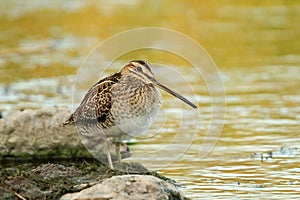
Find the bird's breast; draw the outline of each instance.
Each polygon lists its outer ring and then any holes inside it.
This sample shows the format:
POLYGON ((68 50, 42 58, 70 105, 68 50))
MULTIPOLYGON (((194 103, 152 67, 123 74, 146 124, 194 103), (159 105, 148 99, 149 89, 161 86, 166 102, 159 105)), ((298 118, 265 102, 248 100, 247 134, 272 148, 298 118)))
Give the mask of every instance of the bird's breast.
POLYGON ((152 85, 145 84, 138 87, 133 88, 129 87, 116 87, 113 92, 112 99, 112 103, 111 114, 113 117, 117 126, 121 129, 120 130, 130 136, 134 137, 140 134, 145 131, 151 126, 155 119, 161 106, 161 95, 159 91, 152 85))

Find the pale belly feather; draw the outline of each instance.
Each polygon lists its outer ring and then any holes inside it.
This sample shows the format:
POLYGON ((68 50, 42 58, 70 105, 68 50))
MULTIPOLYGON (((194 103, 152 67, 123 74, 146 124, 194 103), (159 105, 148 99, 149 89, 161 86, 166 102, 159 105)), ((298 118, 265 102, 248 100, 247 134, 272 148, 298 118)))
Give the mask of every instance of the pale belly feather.
POLYGON ((159 111, 161 107, 161 100, 162 98, 160 92, 154 87, 150 94, 143 98, 141 102, 137 104, 132 105, 128 100, 122 102, 122 111, 117 107, 113 107, 111 112, 115 112, 116 125, 105 131, 107 137, 118 137, 122 136, 122 139, 126 139, 138 136, 144 132, 149 129, 149 128, 153 123, 156 118, 159 111))

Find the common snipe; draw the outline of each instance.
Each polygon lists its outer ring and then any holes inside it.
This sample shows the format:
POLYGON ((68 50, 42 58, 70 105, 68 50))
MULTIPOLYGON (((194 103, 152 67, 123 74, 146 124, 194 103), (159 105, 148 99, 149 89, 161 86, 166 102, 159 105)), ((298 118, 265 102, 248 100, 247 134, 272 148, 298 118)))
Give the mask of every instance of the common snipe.
MULTIPOLYGON (((122 140, 134 137, 148 129, 153 122, 161 106, 161 93, 154 87, 157 86, 191 106, 193 108, 197 108, 197 106, 179 94, 158 82, 154 77, 150 64, 141 60, 134 60, 130 62, 118 72, 103 79, 98 82, 88 91, 83 100, 77 109, 64 123, 64 125, 75 123, 79 129, 80 135, 93 135, 97 134, 102 139, 109 140, 116 145, 116 152, 118 161, 121 162, 120 147, 122 140)), ((107 157, 110 168, 113 168, 110 152, 107 149, 109 144, 105 141, 107 157)))

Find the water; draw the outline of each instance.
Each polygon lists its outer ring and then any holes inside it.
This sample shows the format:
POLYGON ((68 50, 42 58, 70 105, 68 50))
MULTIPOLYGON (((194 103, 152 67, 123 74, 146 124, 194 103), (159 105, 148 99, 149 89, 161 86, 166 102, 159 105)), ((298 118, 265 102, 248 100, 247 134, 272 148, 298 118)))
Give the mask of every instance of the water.
MULTIPOLYGON (((205 47, 219 67, 226 91, 226 118, 222 132, 213 150, 205 157, 200 158, 201 146, 212 116, 211 99, 202 79, 197 78, 191 82, 196 91, 199 111, 190 109, 163 92, 164 101, 163 108, 157 120, 146 134, 139 137, 131 147, 134 155, 129 160, 137 161, 152 169, 158 169, 163 174, 176 180, 188 197, 195 199, 295 199, 300 198, 300 152, 299 148, 300 108, 300 58, 298 34, 299 30, 300 1, 278 1, 227 2, 225 1, 188 3, 176 2, 147 3, 140 1, 132 1, 127 4, 101 2, 75 3, 66 1, 58 7, 59 1, 48 4, 37 1, 22 5, 12 1, 3 4, 1 10, 5 11, 0 14, 1 31, 0 72, 0 109, 3 115, 18 109, 57 105, 71 105, 72 99, 71 91, 77 70, 83 60, 94 46, 106 38, 121 31, 138 26, 161 26, 175 29, 191 36, 205 47), (148 9, 137 17, 133 12, 148 9), (186 10, 186 15, 182 16, 181 9, 186 10)), ((159 60, 177 69, 185 76, 189 73, 189 65, 180 58, 172 55, 148 51, 130 53, 122 57, 119 62, 125 62, 134 56, 141 56, 150 60, 159 60)), ((169 71, 157 69, 157 78, 187 96, 193 98, 193 93, 185 88, 180 82, 167 79, 169 71)), ((80 92, 85 93, 88 84, 80 92)))
MULTIPOLYGON (((198 156, 203 135, 200 130, 199 139, 195 139, 194 144, 175 162, 160 171, 169 175, 182 183, 187 194, 194 198, 211 198, 215 199, 234 198, 265 198, 270 199, 299 198, 299 186, 300 182, 299 169, 300 156, 299 145, 299 106, 300 97, 297 89, 300 85, 299 78, 293 78, 293 74, 300 74, 300 68, 295 66, 265 66, 251 68, 251 74, 244 68, 222 72, 227 79, 225 83, 227 90, 227 115, 223 131, 214 149, 207 157, 200 159, 198 156), (246 78, 242 78, 244 74, 248 74, 246 78)), ((168 156, 173 155, 173 149, 156 150, 163 146, 167 146, 170 141, 171 133, 165 133, 156 137, 159 144, 153 145, 153 141, 147 142, 134 146, 134 150, 138 153, 148 151, 157 151, 156 156, 160 157, 159 161, 169 163, 168 156)), ((194 128, 192 124, 183 133, 177 133, 176 128, 170 132, 179 134, 183 137, 193 137, 193 135, 187 136, 189 130, 194 128)), ((151 159, 147 161, 147 157, 142 155, 144 164, 152 166, 156 162, 151 159)), ((188 144, 178 144, 178 148, 185 148, 188 144)), ((209 122, 204 116, 201 120, 209 122)), ((199 107, 204 110, 209 109, 205 107, 199 107)))

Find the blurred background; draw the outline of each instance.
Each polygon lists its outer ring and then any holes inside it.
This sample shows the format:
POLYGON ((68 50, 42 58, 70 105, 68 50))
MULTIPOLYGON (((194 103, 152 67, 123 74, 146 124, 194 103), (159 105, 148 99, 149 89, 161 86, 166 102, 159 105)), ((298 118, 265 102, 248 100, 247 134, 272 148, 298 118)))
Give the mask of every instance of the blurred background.
MULTIPOLYGON (((153 26, 173 29, 188 35, 202 45, 210 55, 220 70, 227 94, 227 116, 222 134, 213 152, 205 159, 198 159, 198 145, 203 140, 203 133, 199 133, 193 144, 183 156, 169 167, 160 171, 164 174, 183 184, 183 189, 190 198, 210 197, 218 200, 235 196, 258 198, 266 194, 274 199, 291 198, 300 198, 299 152, 300 104, 300 39, 300 0, 266 0, 232 1, 225 0, 201 1, 181 1, 177 0, 151 1, 134 0, 126 1, 104 1, 38 0, 24 1, 13 0, 0 2, 0 106, 1 116, 5 116, 13 111, 28 108, 37 108, 56 105, 72 106, 72 89, 77 70, 90 51, 98 44, 113 35, 133 28, 153 26), (261 163, 261 154, 272 152, 273 157, 261 163)), ((172 133, 176 132, 178 118, 173 109, 164 104, 165 115, 171 120, 167 123, 170 128, 150 139, 139 142, 133 147, 135 154, 155 151, 172 138, 172 133)), ((205 124, 209 123, 211 113, 209 93, 204 89, 199 94, 198 102, 201 112, 202 129, 205 133, 205 124)), ((186 62, 171 55, 164 56, 154 53, 143 52, 142 58, 154 59, 185 70, 186 62)), ((142 56, 137 52, 121 58, 126 63, 129 58, 142 56)), ((189 137, 189 130, 195 129, 191 123, 181 137, 189 137)), ((160 127, 159 118, 153 128, 160 127)), ((192 116, 186 115, 187 120, 194 120, 192 116)), ((172 82, 172 88, 181 87, 172 82)), ((161 79, 167 74, 160 74, 161 79)), ((194 85, 204 84, 200 81, 194 85)), ((143 161, 146 166, 148 161, 143 161)))

